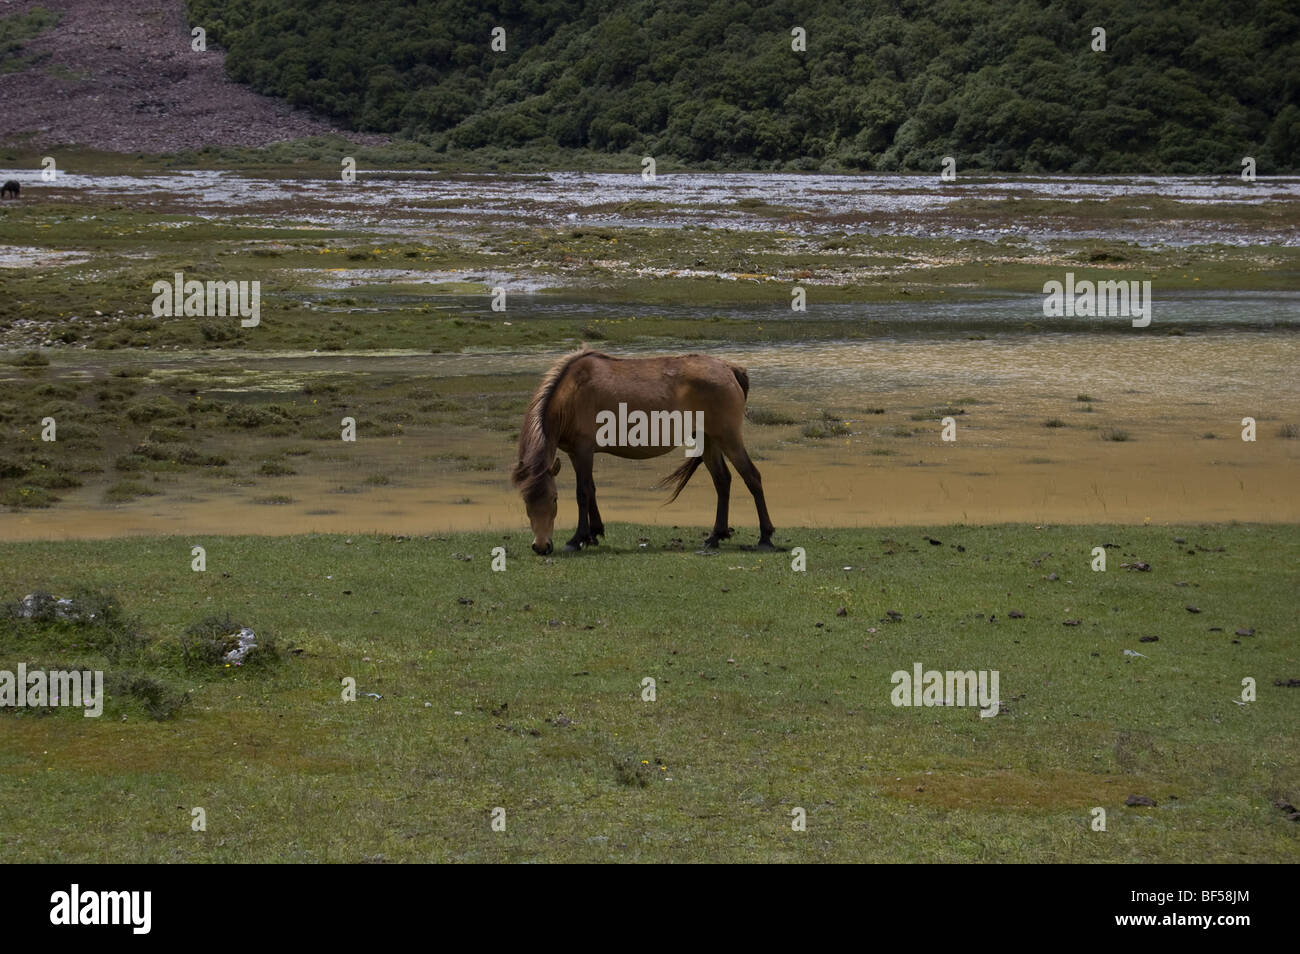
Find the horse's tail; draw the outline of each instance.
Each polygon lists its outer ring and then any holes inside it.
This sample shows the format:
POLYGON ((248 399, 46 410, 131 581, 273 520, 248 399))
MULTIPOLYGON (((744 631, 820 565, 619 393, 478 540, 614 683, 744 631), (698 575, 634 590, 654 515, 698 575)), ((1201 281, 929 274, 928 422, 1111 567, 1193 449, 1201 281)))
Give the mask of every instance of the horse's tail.
POLYGON ((674 501, 686 486, 702 462, 702 456, 688 457, 681 466, 657 482, 656 487, 661 488, 673 487, 673 491, 665 505, 674 501))
POLYGON ((728 364, 731 370, 742 390, 745 397, 747 400, 749 388, 749 377, 746 368, 732 364, 728 364))

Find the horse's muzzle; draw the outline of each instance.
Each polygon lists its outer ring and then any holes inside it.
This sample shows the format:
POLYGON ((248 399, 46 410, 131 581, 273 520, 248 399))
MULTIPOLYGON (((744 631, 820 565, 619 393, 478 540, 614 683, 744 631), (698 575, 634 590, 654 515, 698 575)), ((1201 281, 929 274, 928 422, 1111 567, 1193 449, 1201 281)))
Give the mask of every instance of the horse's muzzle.
POLYGON ((545 556, 551 554, 553 551, 553 542, 549 540, 543 548, 534 543, 532 545, 532 549, 536 554, 545 556))

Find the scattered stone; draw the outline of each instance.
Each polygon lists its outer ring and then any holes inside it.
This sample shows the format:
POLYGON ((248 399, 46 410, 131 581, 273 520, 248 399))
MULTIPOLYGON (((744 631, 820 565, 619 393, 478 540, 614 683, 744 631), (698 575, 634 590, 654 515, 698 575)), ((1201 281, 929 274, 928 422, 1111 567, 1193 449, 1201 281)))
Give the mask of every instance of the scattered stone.
POLYGON ((474 601, 473 599, 465 597, 461 597, 457 599, 459 604, 468 606, 473 605, 474 601))
POLYGON ((1134 561, 1130 563, 1121 564, 1121 568, 1124 568, 1144 572, 1148 572, 1151 568, 1150 564, 1142 561, 1134 561))
POLYGON ((842 606, 837 610, 836 615, 839 617, 846 617, 848 614, 847 608, 842 606))
POLYGON ((1192 605, 1188 605, 1184 608, 1189 612, 1194 614, 1198 614, 1202 611, 1200 609, 1192 605))
POLYGON ((1236 636, 1247 637, 1254 636, 1255 632, 1253 628, 1238 628, 1234 631, 1236 636))
POLYGON ((1077 626, 1081 624, 1081 620, 1077 619, 1068 619, 1063 621, 1063 625, 1070 626, 1077 626))
POLYGON ((1274 681, 1274 686, 1293 688, 1300 688, 1300 679, 1295 678, 1291 678, 1284 681, 1280 679, 1274 681))
POLYGON ((1150 635, 1148 636, 1143 636, 1139 638, 1139 642, 1144 643, 1150 643, 1159 641, 1159 636, 1150 635))
POLYGON ((1154 807, 1157 803, 1150 797, 1140 795, 1130 794, 1125 801, 1126 806, 1134 807, 1138 806, 1147 807, 1154 807))
POLYGON ((1017 610, 1012 610, 1007 613, 1009 618, 1014 619, 1020 619, 1025 618, 1025 614, 1021 611, 1017 610))
POLYGON ((72 598, 56 598, 44 593, 33 593, 25 596, 18 604, 14 615, 20 618, 48 617, 52 614, 56 620, 70 620, 76 622, 94 620, 95 614, 84 609, 72 598))
POLYGON ((244 626, 238 633, 225 638, 236 640, 236 646, 224 655, 224 660, 234 665, 241 665, 246 656, 253 650, 257 648, 255 632, 250 628, 244 626))

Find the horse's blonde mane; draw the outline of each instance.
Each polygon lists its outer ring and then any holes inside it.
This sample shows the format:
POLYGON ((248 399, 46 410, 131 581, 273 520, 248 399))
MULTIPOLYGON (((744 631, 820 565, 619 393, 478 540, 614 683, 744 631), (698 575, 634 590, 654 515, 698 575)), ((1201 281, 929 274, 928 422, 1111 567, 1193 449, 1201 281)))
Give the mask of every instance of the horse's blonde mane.
POLYGON ((560 382, 574 362, 588 356, 606 356, 585 346, 561 358, 544 375, 530 402, 520 434, 518 460, 510 478, 525 500, 531 500, 539 491, 549 467, 548 454, 548 437, 545 426, 551 400, 560 382))

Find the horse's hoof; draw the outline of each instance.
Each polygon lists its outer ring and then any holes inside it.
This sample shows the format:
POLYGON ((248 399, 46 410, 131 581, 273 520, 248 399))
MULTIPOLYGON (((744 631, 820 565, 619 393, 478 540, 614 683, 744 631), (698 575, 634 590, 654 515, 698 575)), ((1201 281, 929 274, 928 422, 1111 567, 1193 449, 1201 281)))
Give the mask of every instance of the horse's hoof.
POLYGON ((756 546, 756 549, 766 551, 773 551, 777 549, 770 540, 760 540, 756 546))
POLYGON ((561 552, 580 552, 582 548, 579 544, 569 542, 564 545, 561 552))
POLYGON ((719 548, 719 538, 712 536, 704 540, 703 549, 710 550, 715 550, 719 548))

